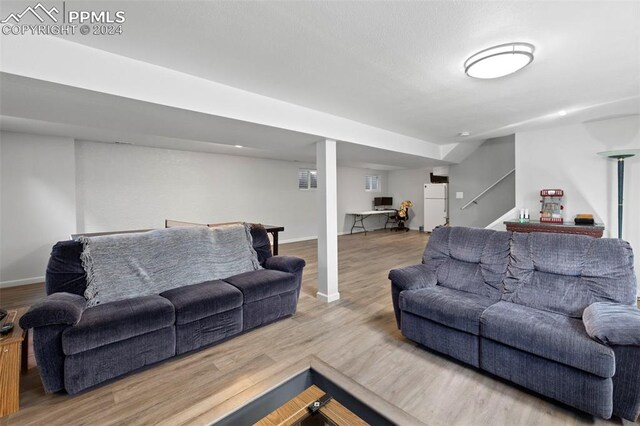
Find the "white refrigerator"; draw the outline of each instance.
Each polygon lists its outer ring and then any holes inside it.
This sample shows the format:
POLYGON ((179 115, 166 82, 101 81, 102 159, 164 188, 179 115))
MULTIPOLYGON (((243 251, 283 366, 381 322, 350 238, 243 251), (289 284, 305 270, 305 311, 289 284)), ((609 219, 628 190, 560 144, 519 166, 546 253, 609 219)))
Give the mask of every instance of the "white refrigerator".
POLYGON ((445 225, 448 221, 448 189, 446 183, 437 184, 425 183, 424 186, 424 232, 430 232, 438 226, 445 225))

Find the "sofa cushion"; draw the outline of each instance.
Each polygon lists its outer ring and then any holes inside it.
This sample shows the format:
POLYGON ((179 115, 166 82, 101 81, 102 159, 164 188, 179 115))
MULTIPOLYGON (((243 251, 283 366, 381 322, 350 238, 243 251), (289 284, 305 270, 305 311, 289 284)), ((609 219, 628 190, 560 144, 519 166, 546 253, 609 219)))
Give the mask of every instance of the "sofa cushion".
POLYGON ((58 242, 53 246, 47 266, 45 280, 45 287, 47 295, 59 292, 65 292, 83 296, 87 285, 85 270, 82 265, 81 256, 83 249, 83 245, 79 241, 71 240, 67 240, 58 242))
POLYGON ((487 308, 481 316, 481 336, 538 356, 554 361, 606 378, 612 377, 615 372, 615 357, 612 349, 593 340, 588 336, 581 320, 563 315, 531 308, 507 302, 501 301, 487 308))
POLYGON ((442 227, 434 230, 430 238, 423 255, 423 263, 436 274, 439 285, 450 288, 480 295, 496 300, 500 299, 502 288, 502 283, 509 261, 509 246, 511 233, 484 229, 455 227, 442 227))
POLYGON ((511 259, 504 283, 505 289, 502 300, 522 305, 580 318, 585 308, 596 302, 614 302, 630 305, 635 303, 637 290, 635 276, 633 270, 633 256, 631 248, 627 242, 617 239, 597 239, 586 236, 549 233, 514 233, 512 238, 511 259))
POLYGON ((146 232, 89 237, 79 237, 84 246, 82 257, 83 264, 89 278, 85 295, 90 306, 128 298, 161 293, 170 289, 223 278, 249 271, 261 269, 256 254, 251 245, 251 238, 248 226, 243 224, 232 224, 216 227, 178 227, 154 230, 146 232))
POLYGON ((54 325, 75 325, 81 319, 82 314, 86 307, 86 301, 83 296, 64 292, 59 292, 50 295, 30 307, 27 313, 22 316, 19 321, 21 328, 25 330, 32 328, 54 325))
POLYGON ((441 286, 436 287, 400 292, 400 309, 450 327, 479 336, 479 323, 482 312, 495 301, 480 295, 460 291, 441 286))
POLYGON ((63 352, 67 355, 75 354, 164 328, 173 325, 175 320, 174 308, 170 301, 158 295, 150 295, 103 304, 84 310, 80 320, 76 325, 65 330, 62 337, 63 352))
MULTIPOLYGON (((65 388, 68 393, 73 395, 105 381, 128 373, 171 357, 175 355, 176 340, 174 327, 167 327, 133 338, 121 341, 105 346, 71 355, 65 358, 64 375, 65 388)), ((138 389, 131 392, 139 392, 138 389)))
POLYGON ((583 313, 583 321, 587 334, 592 338, 599 342, 609 345, 631 345, 640 346, 640 310, 635 306, 630 306, 604 302, 598 302, 589 306, 583 313))
POLYGON ((302 270, 306 266, 306 262, 302 259, 297 257, 291 256, 284 256, 281 255, 277 256, 272 256, 266 260, 263 266, 267 269, 272 269, 281 271, 286 272, 294 273, 302 270))
POLYGON ((263 225, 257 224, 250 224, 250 232, 252 239, 252 243, 253 247, 256 252, 258 259, 259 263, 264 266, 265 262, 272 256, 271 247, 271 242, 267 232, 263 225))
POLYGON ((262 269, 260 270, 252 271, 233 276, 224 280, 228 283, 239 289, 243 295, 245 304, 297 289, 297 280, 294 274, 276 270, 262 269))
POLYGON ((163 297, 169 300, 175 308, 176 324, 185 324, 210 316, 240 307, 243 303, 243 297, 241 292, 236 288, 220 280, 215 280, 188 286, 172 289, 159 294, 163 297))

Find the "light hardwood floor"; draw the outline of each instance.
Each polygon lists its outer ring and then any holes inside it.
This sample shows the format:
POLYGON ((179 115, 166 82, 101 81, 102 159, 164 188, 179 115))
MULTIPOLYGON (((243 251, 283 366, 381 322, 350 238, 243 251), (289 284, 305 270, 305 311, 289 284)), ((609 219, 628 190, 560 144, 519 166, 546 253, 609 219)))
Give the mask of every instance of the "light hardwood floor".
MULTIPOLYGON (((526 391, 482 372, 421 348, 401 335, 395 325, 387 276, 389 269, 419 262, 428 235, 416 232, 401 233, 377 231, 367 234, 346 235, 339 238, 340 300, 328 305, 315 300, 317 265, 315 241, 281 245, 281 254, 299 256, 307 261, 298 311, 294 316, 200 351, 173 359, 80 395, 72 397, 62 394, 45 395, 35 368, 30 369, 21 383, 21 410, 16 414, 0 419, 0 425, 15 424, 91 424, 207 424, 213 409, 251 386, 308 356, 313 355, 388 401, 429 425, 543 425, 620 424, 620 420, 602 421, 526 391)), ((0 297, 14 305, 36 300, 44 294, 38 285, 14 295, 7 289, 0 292, 0 297)))

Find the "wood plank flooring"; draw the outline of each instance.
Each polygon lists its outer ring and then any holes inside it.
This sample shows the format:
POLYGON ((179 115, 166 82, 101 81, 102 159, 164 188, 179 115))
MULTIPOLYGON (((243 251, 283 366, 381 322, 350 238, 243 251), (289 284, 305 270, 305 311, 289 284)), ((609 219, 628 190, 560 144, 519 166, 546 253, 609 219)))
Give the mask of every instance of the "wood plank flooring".
MULTIPOLYGON (((213 409, 248 388, 306 357, 313 355, 388 401, 429 425, 544 425, 621 424, 620 420, 603 421, 581 413, 490 376, 482 372, 421 348, 401 335, 395 325, 387 276, 389 269, 419 262, 428 235, 412 231, 407 233, 377 231, 367 234, 344 235, 339 238, 340 301, 329 304, 320 303, 315 297, 317 270, 316 241, 282 244, 280 254, 300 256, 307 261, 298 312, 292 317, 253 331, 218 345, 168 361, 74 397, 63 394, 45 395, 35 367, 22 377, 20 412, 0 419, 0 425, 45 424, 49 425, 156 424, 207 424, 213 409)), ((33 303, 44 295, 41 286, 30 286, 17 290, 5 289, 0 292, 2 303, 10 306, 33 303)))

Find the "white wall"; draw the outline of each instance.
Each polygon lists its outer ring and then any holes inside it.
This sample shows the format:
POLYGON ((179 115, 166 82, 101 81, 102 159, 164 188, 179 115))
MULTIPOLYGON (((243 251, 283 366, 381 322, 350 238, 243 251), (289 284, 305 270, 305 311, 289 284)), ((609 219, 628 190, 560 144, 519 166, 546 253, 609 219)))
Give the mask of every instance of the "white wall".
POLYGON ((462 211, 462 207, 501 178, 515 167, 515 138, 513 134, 504 137, 488 139, 475 151, 460 163, 449 166, 449 217, 451 226, 485 227, 514 207, 515 203, 515 174, 510 175, 477 200, 477 204, 472 204, 462 211), (463 192, 463 199, 455 198, 458 192, 463 192))
MULTIPOLYGON (((96 232, 118 229, 152 228, 162 226, 166 218, 206 223, 213 223, 240 220, 285 226, 285 232, 281 235, 282 241, 315 238, 317 225, 317 194, 315 190, 303 191, 297 188, 297 169, 316 165, 292 162, 122 145, 78 141, 76 147, 78 219, 78 232, 96 232)), ((386 172, 348 167, 338 167, 338 232, 350 232, 353 219, 346 212, 371 210, 373 198, 385 194, 386 172), (364 192, 365 175, 380 175, 382 189, 380 193, 364 192)), ((364 222, 373 229, 385 225, 378 217, 371 217, 364 222)))
MULTIPOLYGON (((593 213, 599 222, 603 222, 606 227, 605 236, 617 237, 617 166, 615 161, 600 157, 595 153, 608 150, 640 148, 640 116, 631 116, 619 118, 521 133, 516 134, 516 208, 529 208, 534 219, 539 217, 540 202, 539 191, 544 188, 559 188, 564 190, 565 220, 572 221, 576 213, 593 213)), ((635 259, 636 275, 640 269, 640 157, 636 156, 625 161, 625 189, 623 238, 630 242, 636 254, 635 259)))
MULTIPOLYGON (((346 214, 349 212, 368 211, 373 209, 373 199, 376 197, 388 196, 387 184, 388 174, 386 171, 378 171, 374 170, 348 167, 338 167, 338 233, 349 233, 353 224, 353 216, 346 214), (369 175, 380 176, 380 192, 365 192, 365 176, 369 175)), ((378 229, 384 227, 386 217, 383 215, 373 215, 364 220, 365 227, 369 230, 378 229)), ((361 229, 354 229, 354 232, 361 232, 361 229)))
POLYGON ((76 147, 78 232, 95 232, 122 229, 156 228, 164 226, 164 219, 171 219, 207 223, 225 222, 238 220, 285 226, 284 240, 315 236, 316 210, 316 191, 303 191, 297 189, 297 176, 299 167, 314 166, 291 162, 133 146, 78 141, 76 147))
MULTIPOLYGON (((70 233, 163 227, 166 218, 206 223, 224 222, 240 220, 286 226, 280 237, 282 242, 317 238, 317 194, 316 190, 302 191, 297 188, 298 169, 316 165, 292 162, 124 145, 108 144, 62 138, 3 132, 0 139, 1 170, 0 225, 0 287, 42 281, 51 246, 57 241, 67 239, 70 233)), ((373 197, 386 195, 387 172, 345 167, 338 167, 338 232, 349 232, 353 220, 346 217, 346 211, 371 210, 373 197), (382 189, 380 193, 364 192, 364 177, 369 174, 380 175, 382 189)), ((380 227, 385 223, 378 217, 370 217, 365 224, 372 229, 380 227)))
POLYGON ((430 173, 431 169, 411 169, 409 170, 396 170, 388 172, 388 179, 389 195, 393 197, 394 204, 397 208, 401 202, 405 200, 409 200, 413 202, 413 206, 410 212, 410 219, 408 226, 412 229, 417 229, 424 224, 424 184, 430 181, 430 173))
POLYGON ((42 280, 52 244, 59 240, 66 239, 75 229, 75 184, 74 139, 66 138, 37 136, 6 132, 0 132, 0 151, 1 173, 0 195, 2 210, 0 218, 0 281, 3 286, 18 285, 42 280))

